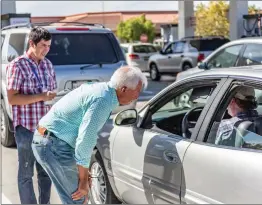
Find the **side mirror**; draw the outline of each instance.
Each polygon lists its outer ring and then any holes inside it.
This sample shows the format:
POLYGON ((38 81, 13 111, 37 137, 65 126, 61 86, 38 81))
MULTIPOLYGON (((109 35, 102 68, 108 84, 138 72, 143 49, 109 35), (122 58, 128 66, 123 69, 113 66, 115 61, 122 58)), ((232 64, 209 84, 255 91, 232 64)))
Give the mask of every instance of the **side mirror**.
POLYGON ((207 70, 207 63, 205 62, 199 62, 197 65, 199 69, 207 70))
POLYGON ((165 55, 165 52, 162 50, 160 50, 159 53, 163 55, 165 55))
POLYGON ((138 119, 138 115, 136 110, 134 109, 127 109, 129 110, 125 110, 117 114, 114 120, 114 124, 118 126, 132 125, 136 123, 137 123, 138 119))

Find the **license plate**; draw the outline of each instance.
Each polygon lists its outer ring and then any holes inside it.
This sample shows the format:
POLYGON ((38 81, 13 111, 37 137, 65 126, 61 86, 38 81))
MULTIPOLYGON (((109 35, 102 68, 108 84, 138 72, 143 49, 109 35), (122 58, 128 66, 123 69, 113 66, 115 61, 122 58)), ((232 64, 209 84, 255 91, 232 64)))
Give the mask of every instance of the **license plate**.
POLYGON ((90 80, 89 81, 87 80, 85 81, 72 81, 72 88, 74 89, 79 87, 83 84, 87 83, 88 84, 92 84, 98 81, 94 81, 90 80))
POLYGON ((148 61, 149 57, 144 57, 144 60, 147 61, 148 61))

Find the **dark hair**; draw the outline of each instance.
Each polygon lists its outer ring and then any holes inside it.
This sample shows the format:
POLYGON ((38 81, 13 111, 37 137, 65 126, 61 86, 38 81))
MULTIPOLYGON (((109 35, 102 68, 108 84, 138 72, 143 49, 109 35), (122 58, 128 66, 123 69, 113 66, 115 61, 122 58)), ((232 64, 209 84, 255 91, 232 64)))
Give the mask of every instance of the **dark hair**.
POLYGON ((46 41, 51 40, 52 37, 50 32, 46 29, 41 27, 36 27, 32 29, 29 35, 29 40, 33 40, 32 41, 36 46, 42 39, 46 41))

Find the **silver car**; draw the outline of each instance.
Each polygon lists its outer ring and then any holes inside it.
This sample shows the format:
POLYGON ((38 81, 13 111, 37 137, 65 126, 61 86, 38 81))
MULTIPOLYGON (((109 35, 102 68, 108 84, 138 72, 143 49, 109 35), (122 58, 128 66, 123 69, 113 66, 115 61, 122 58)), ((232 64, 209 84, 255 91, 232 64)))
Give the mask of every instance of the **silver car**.
MULTIPOLYGON (((1 36, 2 40, 1 47, 2 51, 1 88, 1 142, 4 146, 11 146, 15 143, 13 135, 14 130, 12 123, 12 111, 7 99, 6 82, 6 67, 12 60, 26 51, 29 45, 28 42, 28 36, 31 29, 35 26, 42 26, 49 30, 52 35, 52 44, 47 57, 53 64, 56 75, 59 95, 51 104, 54 103, 71 90, 79 86, 83 83, 90 82, 88 83, 109 81, 112 75, 116 69, 123 65, 126 65, 126 61, 119 44, 112 31, 101 25, 69 22, 71 25, 66 26, 56 25, 48 23, 38 24, 22 24, 9 26, 2 29, 1 36)), ((114 114, 124 109, 135 107, 135 102, 127 106, 122 106, 113 111, 114 114)))
POLYGON ((186 71, 183 71, 177 74, 176 79, 179 80, 188 76, 195 73, 200 72, 211 69, 224 69, 229 67, 234 68, 254 66, 262 66, 262 37, 254 37, 252 38, 245 38, 236 40, 225 44, 216 50, 194 68, 186 71))
POLYGON ((91 160, 90 168, 93 178, 91 193, 91 203, 100 203, 165 204, 195 203, 199 204, 238 203, 262 204, 262 191, 261 187, 262 177, 262 82, 262 68, 256 69, 251 67, 247 69, 242 69, 237 72, 233 69, 208 71, 193 75, 183 80, 173 83, 150 100, 143 108, 138 111, 131 109, 120 112, 115 117, 112 124, 108 123, 101 132, 91 160), (231 144, 219 145, 215 143, 218 126, 222 120, 230 118, 227 112, 227 108, 236 91, 237 87, 242 85, 254 87, 258 104, 257 110, 260 117, 253 121, 244 120, 235 125, 231 144))
POLYGON ((228 39, 221 37, 216 37, 212 36, 210 37, 188 37, 168 44, 157 54, 150 57, 148 63, 148 69, 150 76, 152 80, 160 80, 162 74, 166 74, 175 75, 179 72, 187 70, 196 66, 198 62, 200 62, 216 49, 229 41, 228 39))
POLYGON ((121 47, 125 54, 126 60, 128 65, 132 65, 137 67, 141 69, 142 72, 147 71, 147 68, 148 60, 150 57, 158 52, 156 48, 153 44, 147 43, 124 43, 126 44, 121 44, 121 47))

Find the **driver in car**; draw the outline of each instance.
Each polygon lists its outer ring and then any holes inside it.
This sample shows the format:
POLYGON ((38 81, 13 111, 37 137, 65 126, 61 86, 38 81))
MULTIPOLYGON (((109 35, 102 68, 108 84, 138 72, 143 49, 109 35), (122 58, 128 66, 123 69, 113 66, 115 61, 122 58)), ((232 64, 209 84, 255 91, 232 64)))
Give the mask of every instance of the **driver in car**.
POLYGON ((228 107, 228 114, 233 118, 229 119, 222 120, 219 126, 216 137, 215 144, 220 145, 234 146, 234 143, 232 135, 235 126, 237 122, 244 120, 248 120, 252 121, 258 117, 258 113, 255 109, 257 108, 257 102, 255 96, 255 91, 252 87, 241 86, 237 88, 237 92, 236 94, 231 101, 228 107))

